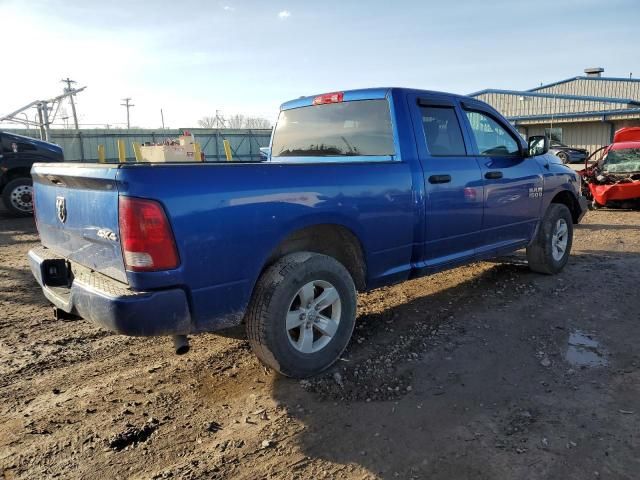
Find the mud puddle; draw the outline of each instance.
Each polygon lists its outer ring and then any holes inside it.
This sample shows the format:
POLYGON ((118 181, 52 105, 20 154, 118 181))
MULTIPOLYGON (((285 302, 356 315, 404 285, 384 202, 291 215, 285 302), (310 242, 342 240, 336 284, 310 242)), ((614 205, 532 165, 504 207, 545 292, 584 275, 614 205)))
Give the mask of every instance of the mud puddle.
POLYGON ((599 342, 591 335, 577 329, 569 335, 567 350, 565 354, 565 358, 567 362, 574 366, 581 367, 601 367, 609 365, 606 356, 607 352, 601 347, 599 342))

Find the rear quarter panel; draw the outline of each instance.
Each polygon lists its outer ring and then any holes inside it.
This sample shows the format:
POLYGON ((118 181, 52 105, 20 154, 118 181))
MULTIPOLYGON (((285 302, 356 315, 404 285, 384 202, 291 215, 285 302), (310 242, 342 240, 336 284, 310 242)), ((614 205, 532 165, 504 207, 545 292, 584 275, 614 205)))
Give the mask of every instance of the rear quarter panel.
POLYGON ((139 274, 128 272, 129 282, 132 286, 143 289, 182 284, 190 294, 196 331, 213 330, 238 323, 244 313, 254 285, 270 254, 282 240, 295 231, 315 224, 339 224, 351 230, 361 242, 368 266, 367 282, 372 285, 390 278, 406 278, 410 270, 417 212, 415 208, 411 164, 398 161, 310 164, 281 164, 273 163, 251 164, 134 165, 119 169, 120 194, 157 199, 163 203, 171 222, 181 259, 181 266, 175 271, 139 274))

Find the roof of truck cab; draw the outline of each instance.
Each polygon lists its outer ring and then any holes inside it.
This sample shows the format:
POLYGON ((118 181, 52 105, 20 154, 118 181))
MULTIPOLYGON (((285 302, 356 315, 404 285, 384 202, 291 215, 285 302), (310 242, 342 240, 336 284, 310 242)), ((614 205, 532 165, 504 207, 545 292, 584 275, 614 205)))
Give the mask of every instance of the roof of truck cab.
POLYGON ((286 102, 281 105, 280 110, 287 110, 307 106, 311 106, 314 100, 317 96, 332 93, 339 92, 343 93, 344 97, 343 101, 369 100, 386 98, 390 95, 392 91, 402 91, 406 93, 413 93, 456 97, 468 99, 466 96, 451 93, 408 88, 404 87, 379 87, 373 88, 347 90, 336 90, 332 92, 324 92, 313 95, 300 97, 286 102))

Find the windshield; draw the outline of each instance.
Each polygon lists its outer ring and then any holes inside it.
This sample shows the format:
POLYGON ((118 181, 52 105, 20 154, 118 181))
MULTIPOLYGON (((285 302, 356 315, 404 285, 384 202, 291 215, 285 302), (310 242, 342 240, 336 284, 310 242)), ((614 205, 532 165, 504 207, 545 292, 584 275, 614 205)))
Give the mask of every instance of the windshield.
POLYGON ((272 148, 272 157, 314 156, 326 157, 337 156, 389 156, 395 153, 389 106, 388 100, 364 100, 311 106, 281 111, 273 137, 272 148))
POLYGON ((632 148, 630 149, 618 149, 609 151, 603 163, 603 170, 608 173, 627 173, 640 172, 640 148, 632 148))

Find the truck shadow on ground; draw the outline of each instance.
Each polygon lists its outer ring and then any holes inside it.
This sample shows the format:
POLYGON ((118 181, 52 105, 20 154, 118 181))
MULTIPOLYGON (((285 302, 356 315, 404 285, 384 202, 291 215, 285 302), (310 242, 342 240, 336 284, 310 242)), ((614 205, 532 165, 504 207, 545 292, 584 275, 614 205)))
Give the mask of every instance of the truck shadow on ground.
POLYGON ((0 248, 3 246, 9 245, 32 244, 35 242, 30 239, 17 239, 14 234, 10 233, 0 232, 0 248))
POLYGON ((30 270, 22 268, 16 268, 8 266, 0 265, 0 277, 11 278, 15 287, 0 288, 0 303, 18 303, 23 305, 40 306, 47 307, 51 305, 44 296, 40 287, 35 280, 30 270))
POLYGON ((18 218, 13 217, 4 211, 0 211, 0 249, 7 249, 5 258, 9 258, 0 265, 0 278, 6 278, 11 280, 10 284, 0 290, 0 303, 15 304, 48 306, 48 303, 42 294, 41 290, 28 267, 24 267, 26 255, 29 247, 37 242, 35 224, 32 217, 18 218))
POLYGON ((17 238, 20 236, 33 235, 37 234, 34 219, 31 217, 17 218, 9 216, 7 213, 0 211, 0 247, 14 245, 34 243, 37 238, 17 238))
MULTIPOLYGON (((346 476, 356 465, 382 478, 522 478, 548 478, 584 472, 585 477, 602 468, 602 461, 567 453, 566 439, 549 447, 540 445, 541 438, 569 438, 584 430, 584 421, 613 432, 617 427, 600 409, 609 409, 610 396, 591 400, 592 408, 580 415, 569 397, 575 389, 560 378, 568 366, 555 356, 550 369, 540 365, 539 350, 542 341, 552 351, 556 342, 565 344, 572 312, 588 303, 574 293, 591 288, 594 281, 582 273, 609 266, 614 278, 621 262, 640 264, 640 254, 597 251, 573 256, 566 270, 554 277, 532 274, 519 256, 512 257, 450 287, 431 292, 428 278, 410 282, 409 291, 425 291, 409 301, 360 316, 353 339, 341 361, 320 377, 300 382, 278 376, 274 382, 273 397, 305 427, 296 437, 304 455, 331 461, 336 470, 328 476, 346 476), (558 316, 558 304, 568 313, 558 316), (597 414, 603 420, 585 418, 597 414)), ((635 285, 613 282, 621 296, 635 295, 635 285)), ((608 383, 611 370, 598 370, 598 381, 608 383)), ((460 275, 464 268, 440 275, 460 275)), ((600 303, 601 310, 612 308, 600 303)))

